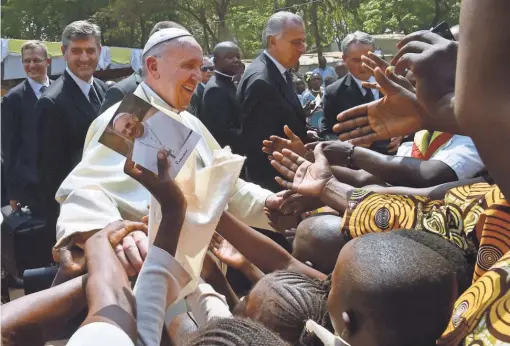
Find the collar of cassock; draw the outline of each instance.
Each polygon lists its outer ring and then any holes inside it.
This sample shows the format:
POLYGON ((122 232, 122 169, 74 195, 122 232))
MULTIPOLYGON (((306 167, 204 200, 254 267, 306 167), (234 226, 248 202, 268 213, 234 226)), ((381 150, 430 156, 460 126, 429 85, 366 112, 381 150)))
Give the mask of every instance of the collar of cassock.
POLYGON ((221 72, 217 70, 213 71, 217 74, 218 74, 226 78, 231 80, 232 82, 234 81, 234 77, 236 76, 232 76, 221 72))

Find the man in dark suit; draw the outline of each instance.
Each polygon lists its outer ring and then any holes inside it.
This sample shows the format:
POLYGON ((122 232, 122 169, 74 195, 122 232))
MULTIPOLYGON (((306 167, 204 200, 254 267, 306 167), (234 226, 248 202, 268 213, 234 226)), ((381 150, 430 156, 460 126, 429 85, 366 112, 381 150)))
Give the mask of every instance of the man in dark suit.
POLYGON ((277 173, 270 164, 268 158, 261 150, 263 140, 273 135, 284 137, 283 126, 288 125, 291 130, 305 142, 307 131, 305 119, 305 114, 293 87, 290 69, 297 65, 300 57, 305 51, 305 31, 302 19, 295 14, 288 12, 277 12, 269 20, 264 31, 263 36, 266 49, 260 56, 256 58, 246 70, 239 84, 237 92, 237 99, 240 106, 240 112, 242 127, 242 138, 247 147, 244 153, 247 157, 246 166, 246 176, 248 180, 275 192, 282 189, 274 180, 277 173))
POLYGON ((27 205, 35 214, 40 210, 37 201, 37 178, 36 155, 34 151, 36 147, 36 121, 35 106, 42 93, 52 83, 47 75, 47 69, 50 63, 46 47, 42 41, 26 41, 21 48, 21 58, 27 79, 10 90, 2 100, 1 108, 2 112, 2 140, 3 172, 7 189, 7 197, 13 210, 27 205))
POLYGON ((77 21, 68 25, 65 29, 62 36, 62 51, 67 64, 66 70, 61 77, 52 84, 38 101, 36 107, 37 114, 39 118, 38 131, 38 171, 42 191, 42 195, 48 227, 53 227, 56 221, 59 208, 54 196, 61 183, 81 159, 86 133, 91 123, 97 116, 106 91, 106 87, 103 82, 93 77, 93 73, 96 69, 101 50, 100 41, 100 30, 97 25, 84 21, 77 21))
POLYGON ((242 152, 241 128, 239 118, 239 108, 236 98, 236 93, 237 89, 234 83, 234 77, 242 68, 239 47, 232 42, 220 42, 214 49, 215 72, 207 84, 204 92, 200 119, 207 128, 222 147, 229 145, 235 153, 242 152))
POLYGON ((203 97, 206 86, 213 75, 214 69, 214 65, 211 59, 204 57, 203 59, 203 63, 201 67, 201 75, 202 79, 200 84, 198 84, 192 96, 190 104, 187 109, 189 113, 194 115, 199 118, 201 118, 202 110, 203 97))
MULTIPOLYGON (((331 130, 337 122, 337 115, 346 110, 359 105, 371 102, 381 97, 377 89, 364 88, 361 83, 364 81, 375 81, 367 71, 363 69, 362 65, 361 56, 375 50, 375 41, 373 37, 365 33, 359 31, 348 35, 342 42, 343 61, 349 72, 347 75, 327 87, 324 96, 324 113, 323 124, 324 130, 323 134, 327 139, 336 140, 339 136, 331 130)), ((383 154, 388 154, 388 147, 390 140, 385 141, 378 141, 371 144, 371 149, 383 154)))
MULTIPOLYGON (((133 93, 142 81, 141 71, 136 71, 132 75, 117 83, 108 89, 103 102, 99 111, 99 114, 101 114, 109 108, 123 99, 126 94, 133 93)), ((172 21, 161 21, 156 24, 151 31, 149 37, 154 33, 162 29, 169 28, 175 28, 186 29, 181 25, 172 21)))

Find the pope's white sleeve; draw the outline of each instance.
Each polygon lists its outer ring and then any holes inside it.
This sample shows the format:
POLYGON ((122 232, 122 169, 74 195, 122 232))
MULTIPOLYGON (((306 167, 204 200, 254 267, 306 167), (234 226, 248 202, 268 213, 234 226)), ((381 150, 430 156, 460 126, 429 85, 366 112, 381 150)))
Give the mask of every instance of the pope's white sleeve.
POLYGON ((74 333, 69 341, 68 340, 67 346, 108 346, 112 345, 125 346, 134 346, 134 344, 128 335, 120 328, 112 324, 104 322, 94 322, 81 327, 74 333))

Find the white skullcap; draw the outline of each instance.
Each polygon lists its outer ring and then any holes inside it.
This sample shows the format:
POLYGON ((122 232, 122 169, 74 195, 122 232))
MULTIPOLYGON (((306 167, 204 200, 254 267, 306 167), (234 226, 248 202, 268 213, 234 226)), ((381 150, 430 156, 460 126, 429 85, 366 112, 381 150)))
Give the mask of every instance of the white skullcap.
POLYGON ((188 36, 192 36, 188 31, 184 29, 174 28, 167 28, 158 31, 153 34, 148 40, 143 50, 143 55, 152 48, 156 45, 162 42, 167 41, 181 37, 188 36))
POLYGON ((116 122, 123 116, 126 115, 130 115, 130 113, 126 112, 122 112, 118 114, 114 117, 112 124, 112 127, 114 127, 116 122))

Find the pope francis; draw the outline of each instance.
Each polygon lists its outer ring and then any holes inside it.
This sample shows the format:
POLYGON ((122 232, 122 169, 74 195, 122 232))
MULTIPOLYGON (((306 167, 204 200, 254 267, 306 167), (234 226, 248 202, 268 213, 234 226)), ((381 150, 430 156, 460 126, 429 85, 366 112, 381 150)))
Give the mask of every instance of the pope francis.
MULTIPOLYGON (((158 31, 150 37, 143 51, 143 80, 134 93, 165 113, 198 133, 201 139, 176 180, 180 187, 189 194, 187 220, 183 228, 176 257, 196 280, 182 295, 188 294, 196 284, 209 241, 223 210, 227 208, 235 216, 250 226, 271 230, 263 211, 265 206, 275 208, 280 198, 267 190, 238 178, 243 161, 242 157, 230 153, 228 149, 222 149, 199 119, 185 111, 190 101, 195 88, 201 81, 202 50, 196 40, 186 30, 171 28, 158 31)), ((153 238, 157 229, 159 206, 144 187, 123 172, 125 157, 97 142, 120 104, 115 104, 100 116, 91 124, 86 138, 82 160, 63 182, 56 194, 56 199, 62 205, 57 225, 57 248, 79 243, 92 231, 104 228, 107 224, 120 219, 139 220, 150 212, 149 225, 149 238, 153 238)), ((115 250, 124 267, 132 274, 140 269, 147 247, 147 236, 138 234, 115 250)))

